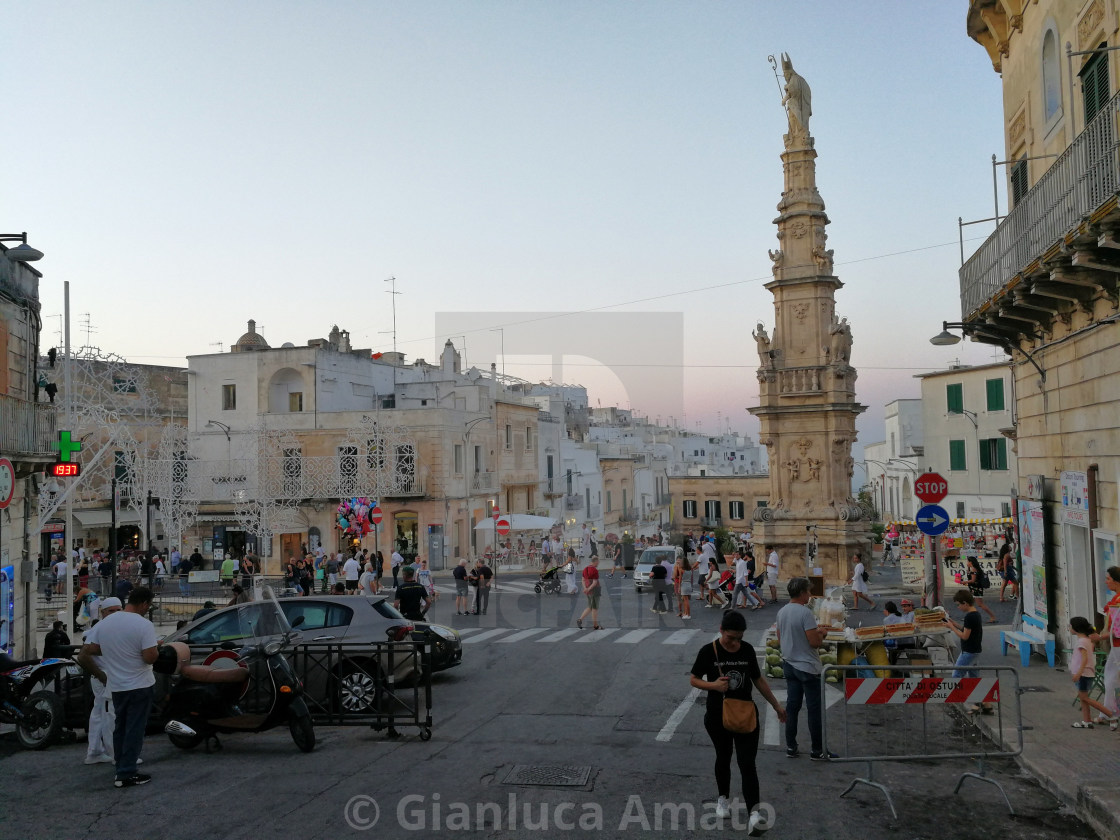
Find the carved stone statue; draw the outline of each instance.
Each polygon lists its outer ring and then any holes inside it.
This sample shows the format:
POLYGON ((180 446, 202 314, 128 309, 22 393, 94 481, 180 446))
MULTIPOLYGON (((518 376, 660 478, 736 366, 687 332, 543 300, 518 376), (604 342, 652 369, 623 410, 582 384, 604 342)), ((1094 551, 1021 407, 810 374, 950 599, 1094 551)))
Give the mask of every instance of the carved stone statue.
POLYGON ((788 55, 783 52, 782 57, 782 68, 784 77, 786 81, 783 104, 786 108, 790 136, 809 136, 809 119, 811 115, 811 90, 805 79, 796 72, 788 55))
POLYGON ((772 262, 772 273, 777 279, 784 255, 781 249, 774 251, 768 249, 768 254, 772 262))
POLYGON ((756 341, 761 366, 766 367, 772 366, 772 360, 770 356, 770 348, 771 344, 770 339, 763 325, 759 324, 756 329, 752 334, 756 341))
POLYGON ((839 322, 835 322, 830 331, 830 356, 832 364, 845 364, 849 361, 852 342, 852 336, 846 318, 842 318, 839 322))
POLYGON ((820 477, 820 470, 822 462, 818 459, 808 458, 808 465, 809 475, 807 480, 814 481, 819 481, 820 477))
POLYGON ((797 459, 789 459, 784 465, 789 472, 789 477, 792 482, 798 479, 800 471, 800 461, 797 459))

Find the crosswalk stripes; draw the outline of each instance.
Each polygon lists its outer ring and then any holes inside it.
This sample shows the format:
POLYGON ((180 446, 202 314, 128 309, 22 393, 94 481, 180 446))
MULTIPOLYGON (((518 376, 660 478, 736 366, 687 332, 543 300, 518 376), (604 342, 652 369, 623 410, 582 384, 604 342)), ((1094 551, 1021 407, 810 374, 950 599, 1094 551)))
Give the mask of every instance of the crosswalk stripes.
POLYGON ((508 628, 500 628, 479 633, 478 635, 473 635, 466 638, 462 639, 462 644, 475 643, 504 634, 508 632, 508 628))
POLYGON ((556 642, 581 632, 578 628, 566 628, 539 639, 534 640, 539 643, 547 643, 556 642))
POLYGON ((587 634, 575 640, 576 643, 594 643, 602 641, 608 636, 616 632, 617 628, 612 629, 585 631, 587 634))
POLYGON ((701 631, 698 629, 687 629, 674 632, 662 643, 668 645, 683 645, 689 643, 693 636, 701 631))
POLYGON ((638 642, 659 631, 655 629, 640 629, 630 631, 621 637, 614 639, 613 642, 621 644, 633 644, 638 642))
POLYGON ((521 641, 537 634, 545 632, 548 628, 530 628, 532 629, 522 630, 511 635, 495 640, 500 643, 511 643, 521 641))

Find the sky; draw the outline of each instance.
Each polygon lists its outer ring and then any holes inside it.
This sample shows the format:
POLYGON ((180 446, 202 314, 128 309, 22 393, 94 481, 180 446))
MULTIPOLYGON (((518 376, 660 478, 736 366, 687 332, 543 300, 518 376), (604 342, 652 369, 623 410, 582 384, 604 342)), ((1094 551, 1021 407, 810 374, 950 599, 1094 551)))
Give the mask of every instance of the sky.
MULTIPOLYGON (((983 345, 930 346, 943 320, 960 321, 958 222, 993 216, 991 154, 1003 156, 1001 84, 984 50, 965 35, 966 0, 790 0, 722 2, 560 2, 357 2, 6 2, 2 68, 9 104, 0 143, 0 228, 22 232, 47 256, 39 263, 45 347, 61 341, 62 281, 70 281, 72 342, 150 364, 184 365, 187 356, 226 351, 252 320, 272 346, 326 336, 336 323, 356 346, 434 360, 450 336, 469 364, 534 381, 582 382, 594 404, 617 404, 690 430, 756 433, 757 361, 751 328, 774 320, 767 249, 774 248, 785 117, 769 56, 787 52, 811 88, 819 189, 826 203, 838 277, 837 311, 852 324, 861 445, 883 439, 883 404, 921 395, 916 373, 1006 357, 983 345)), ((983 224, 965 227, 967 255, 992 231, 983 224)))

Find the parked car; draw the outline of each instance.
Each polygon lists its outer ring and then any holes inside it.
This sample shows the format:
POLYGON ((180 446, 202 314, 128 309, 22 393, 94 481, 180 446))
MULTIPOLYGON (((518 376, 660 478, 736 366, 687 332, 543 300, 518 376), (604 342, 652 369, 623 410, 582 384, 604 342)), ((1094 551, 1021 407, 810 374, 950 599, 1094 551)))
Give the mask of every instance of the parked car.
MULTIPOLYGON (((462 648, 458 632, 442 625, 408 620, 385 597, 323 596, 280 598, 279 603, 289 624, 293 624, 298 616, 304 618, 294 638, 294 644, 339 642, 350 645, 416 638, 416 634, 427 633, 431 642, 431 670, 438 671, 461 664, 462 648)), ((202 617, 167 637, 164 642, 181 641, 192 647, 192 661, 201 662, 217 647, 225 643, 252 644, 282 632, 268 614, 255 602, 222 608, 202 617)), ((389 662, 367 662, 349 651, 337 674, 329 675, 322 667, 310 667, 302 676, 311 702, 328 703, 332 701, 331 694, 337 691, 337 702, 343 709, 351 711, 370 708, 376 687, 374 675, 388 670, 389 662)), ((401 683, 413 680, 419 675, 418 660, 410 656, 393 663, 393 678, 401 683)), ((293 662, 299 672, 301 658, 296 650, 293 662)))
POLYGON ((636 591, 641 592, 651 586, 649 575, 654 564, 659 563, 668 558, 670 564, 674 564, 678 558, 684 556, 681 547, 671 546, 656 546, 644 550, 640 556, 634 570, 633 578, 636 591))

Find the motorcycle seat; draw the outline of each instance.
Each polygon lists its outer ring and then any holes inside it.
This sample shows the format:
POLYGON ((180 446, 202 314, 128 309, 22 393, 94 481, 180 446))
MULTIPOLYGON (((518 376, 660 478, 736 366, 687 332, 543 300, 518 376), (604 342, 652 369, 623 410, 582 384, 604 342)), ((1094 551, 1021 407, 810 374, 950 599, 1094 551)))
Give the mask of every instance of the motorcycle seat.
POLYGON ((220 667, 201 665, 180 665, 179 674, 184 678, 197 683, 220 684, 239 683, 248 679, 249 675, 248 669, 240 667, 220 667))

